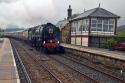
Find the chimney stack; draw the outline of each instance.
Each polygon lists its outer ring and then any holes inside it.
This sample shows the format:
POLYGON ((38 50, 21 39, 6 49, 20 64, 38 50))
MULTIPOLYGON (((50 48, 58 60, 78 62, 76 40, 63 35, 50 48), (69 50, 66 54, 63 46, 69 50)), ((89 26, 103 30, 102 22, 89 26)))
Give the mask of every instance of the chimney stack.
POLYGON ((72 15, 72 11, 71 6, 70 4, 69 7, 67 11, 68 11, 68 15, 67 19, 70 19, 72 15))

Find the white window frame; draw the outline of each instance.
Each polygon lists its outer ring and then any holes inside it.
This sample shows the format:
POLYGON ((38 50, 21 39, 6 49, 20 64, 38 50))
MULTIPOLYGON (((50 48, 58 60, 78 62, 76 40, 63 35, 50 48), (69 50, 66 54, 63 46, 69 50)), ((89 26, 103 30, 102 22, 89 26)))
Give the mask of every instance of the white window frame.
POLYGON ((108 24, 105 25, 108 25, 108 30, 106 31, 103 30, 104 27, 103 28, 104 23, 104 19, 102 19, 102 24, 102 30, 100 31, 97 30, 98 26, 97 25, 100 24, 101 24, 101 23, 98 23, 98 21, 98 19, 94 18, 92 18, 91 23, 91 32, 114 32, 115 24, 115 19, 109 19, 108 20, 108 24), (109 26, 112 25, 114 27, 112 29, 114 30, 110 31, 109 30, 109 26), (109 22, 110 20, 114 21, 113 24, 109 24, 109 22), (93 20, 96 20, 97 21, 97 23, 92 23, 93 20), (92 27, 92 24, 96 24, 96 26, 96 27, 92 27), (92 28, 96 28, 96 31, 92 31, 92 28))

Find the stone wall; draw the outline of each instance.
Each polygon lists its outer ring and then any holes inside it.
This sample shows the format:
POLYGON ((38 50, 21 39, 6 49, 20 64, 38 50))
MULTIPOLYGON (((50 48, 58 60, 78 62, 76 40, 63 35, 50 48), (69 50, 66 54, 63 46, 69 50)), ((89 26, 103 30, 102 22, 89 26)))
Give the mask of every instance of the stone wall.
POLYGON ((95 63, 101 64, 114 68, 125 70, 125 61, 116 59, 109 57, 103 56, 96 54, 91 53, 83 51, 81 51, 73 49, 65 48, 67 50, 65 51, 74 55, 77 55, 79 57, 83 57, 95 63))

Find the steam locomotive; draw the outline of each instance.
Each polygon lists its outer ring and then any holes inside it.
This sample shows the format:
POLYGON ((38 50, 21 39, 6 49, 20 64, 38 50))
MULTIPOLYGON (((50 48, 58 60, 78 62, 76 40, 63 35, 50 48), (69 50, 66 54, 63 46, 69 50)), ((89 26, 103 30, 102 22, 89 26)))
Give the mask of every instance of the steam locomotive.
POLYGON ((48 24, 39 25, 28 29, 23 31, 13 32, 15 33, 9 33, 9 37, 10 37, 20 40, 24 41, 31 45, 31 46, 36 48, 37 49, 46 53, 64 53, 64 49, 60 44, 60 32, 59 28, 54 25, 51 23, 46 23, 48 24))

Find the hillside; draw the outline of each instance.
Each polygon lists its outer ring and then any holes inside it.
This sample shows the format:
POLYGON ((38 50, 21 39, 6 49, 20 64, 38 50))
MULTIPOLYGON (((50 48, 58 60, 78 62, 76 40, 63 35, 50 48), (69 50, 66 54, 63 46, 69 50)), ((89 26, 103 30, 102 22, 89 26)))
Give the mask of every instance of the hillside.
POLYGON ((16 31, 23 30, 23 28, 18 28, 20 27, 14 24, 8 24, 6 27, 5 32, 12 32, 16 31))
POLYGON ((119 31, 122 32, 124 31, 125 33, 125 25, 121 25, 123 26, 119 26, 117 29, 118 33, 119 31))

